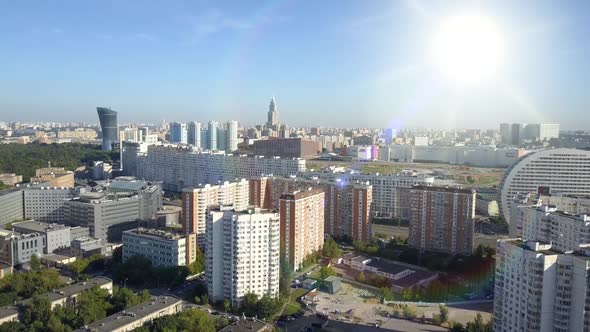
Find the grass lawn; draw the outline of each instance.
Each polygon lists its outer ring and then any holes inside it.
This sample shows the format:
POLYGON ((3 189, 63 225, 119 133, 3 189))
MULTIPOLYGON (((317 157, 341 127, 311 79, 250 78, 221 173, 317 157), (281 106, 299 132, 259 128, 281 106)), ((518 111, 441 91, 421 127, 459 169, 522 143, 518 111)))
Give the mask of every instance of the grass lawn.
POLYGON ((296 288, 291 294, 291 299, 294 300, 295 300, 300 297, 304 295, 308 292, 308 290, 304 288, 296 288))
POLYGON ((283 312, 283 316, 288 316, 293 314, 297 312, 301 309, 301 306, 296 302, 291 302, 287 304, 283 312))

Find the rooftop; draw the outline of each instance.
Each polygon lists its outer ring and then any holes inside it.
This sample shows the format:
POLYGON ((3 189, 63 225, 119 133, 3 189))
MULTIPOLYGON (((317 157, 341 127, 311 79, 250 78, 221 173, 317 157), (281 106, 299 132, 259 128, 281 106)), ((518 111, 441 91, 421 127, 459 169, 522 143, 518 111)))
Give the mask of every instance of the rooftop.
POLYGON ((377 258, 370 259, 372 260, 365 265, 370 266, 378 269, 384 272, 392 274, 397 274, 410 269, 404 266, 390 262, 377 258))
POLYGON ((112 315, 88 325, 88 329, 81 328, 75 331, 84 331, 109 332, 115 330, 139 320, 148 316, 153 315, 169 307, 181 304, 183 300, 171 295, 167 295, 165 296, 154 296, 149 300, 138 305, 112 315))
POLYGON ((42 222, 32 221, 23 221, 25 222, 20 222, 12 224, 12 227, 16 227, 18 228, 25 229, 36 232, 44 233, 48 231, 66 229, 71 227, 60 224, 52 223, 51 224, 42 222))
POLYGON ((124 231, 123 234, 134 236, 139 236, 155 238, 160 239, 173 240, 177 240, 183 238, 181 235, 161 230, 145 228, 140 228, 124 231))
POLYGON ((415 190, 419 190, 437 192, 459 193, 467 194, 471 194, 475 193, 475 190, 471 189, 452 187, 445 187, 429 186, 425 186, 419 185, 411 188, 411 189, 415 190))
POLYGON ((8 189, 0 190, 0 196, 2 196, 14 193, 23 190, 20 188, 12 188, 8 189))
POLYGON ((268 325, 264 322, 260 320, 252 318, 248 318, 244 319, 241 319, 234 323, 220 330, 219 332, 252 332, 263 331, 267 329, 268 325))
MULTIPOLYGON (((45 294, 41 296, 47 296, 50 302, 52 302, 79 294, 84 291, 90 289, 95 286, 101 287, 105 285, 112 284, 112 280, 108 278, 104 277, 95 277, 85 282, 81 282, 77 283, 61 288, 49 293, 45 294)), ((20 301, 17 304, 22 306, 27 304, 33 299, 31 298, 20 301)), ((3 307, 3 309, 7 307, 3 307)))

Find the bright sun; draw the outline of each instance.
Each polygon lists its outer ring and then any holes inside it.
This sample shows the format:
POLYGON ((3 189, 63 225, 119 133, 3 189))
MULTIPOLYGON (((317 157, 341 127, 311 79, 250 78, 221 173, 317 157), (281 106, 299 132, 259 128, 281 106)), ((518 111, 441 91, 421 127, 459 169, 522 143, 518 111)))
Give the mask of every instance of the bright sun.
POLYGON ((502 61, 504 51, 501 33, 493 21, 486 16, 475 15, 460 15, 451 17, 444 21, 436 33, 433 45, 433 54, 436 67, 451 80, 464 84, 474 84, 489 79, 494 75, 502 61))

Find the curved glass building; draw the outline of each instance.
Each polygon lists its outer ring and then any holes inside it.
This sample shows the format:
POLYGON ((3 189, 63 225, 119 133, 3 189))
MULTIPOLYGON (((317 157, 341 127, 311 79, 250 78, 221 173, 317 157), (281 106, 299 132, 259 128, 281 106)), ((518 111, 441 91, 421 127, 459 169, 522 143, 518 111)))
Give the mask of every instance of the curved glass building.
POLYGON ((103 136, 102 141, 102 150, 112 150, 112 143, 117 142, 117 128, 118 130, 117 121, 117 112, 108 108, 97 107, 97 111, 103 136))

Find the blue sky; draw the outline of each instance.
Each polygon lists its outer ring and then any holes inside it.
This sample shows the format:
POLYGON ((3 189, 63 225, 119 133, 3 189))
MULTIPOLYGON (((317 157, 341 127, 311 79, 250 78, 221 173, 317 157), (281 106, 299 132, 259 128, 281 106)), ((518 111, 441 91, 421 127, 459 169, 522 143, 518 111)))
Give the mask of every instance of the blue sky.
POLYGON ((558 122, 565 128, 589 129, 590 81, 590 1, 345 1, 236 1, 78 1, 0 1, 0 121, 31 120, 82 121, 97 122, 95 106, 109 106, 118 111, 122 122, 135 121, 148 122, 233 119, 249 124, 264 122, 270 97, 275 94, 282 122, 295 126, 448 127, 473 127, 496 128, 499 122, 558 122), (494 78, 471 86, 458 86, 441 75, 431 64, 431 44, 440 21, 458 12, 476 12, 491 18, 501 30, 505 43, 505 58, 494 78))

